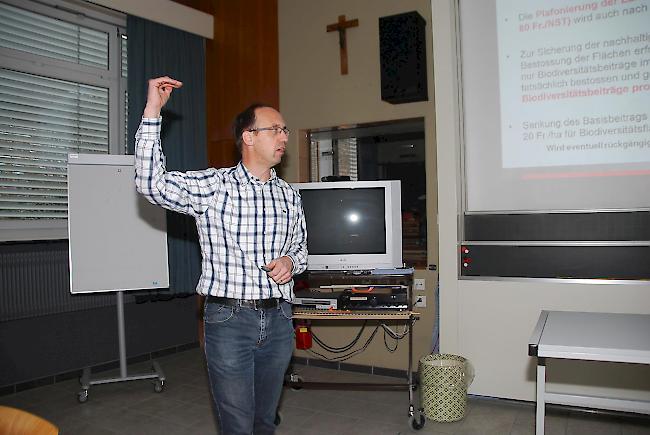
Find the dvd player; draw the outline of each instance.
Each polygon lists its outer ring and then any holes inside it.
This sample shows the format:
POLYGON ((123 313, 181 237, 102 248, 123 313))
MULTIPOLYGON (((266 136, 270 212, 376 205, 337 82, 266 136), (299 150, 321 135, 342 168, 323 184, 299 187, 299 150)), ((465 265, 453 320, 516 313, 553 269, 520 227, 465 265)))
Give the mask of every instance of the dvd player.
POLYGON ((313 291, 309 289, 304 290, 299 290, 294 293, 293 305, 298 305, 300 306, 318 309, 339 309, 338 299, 341 293, 342 292, 335 292, 329 291, 325 292, 317 291, 313 291))

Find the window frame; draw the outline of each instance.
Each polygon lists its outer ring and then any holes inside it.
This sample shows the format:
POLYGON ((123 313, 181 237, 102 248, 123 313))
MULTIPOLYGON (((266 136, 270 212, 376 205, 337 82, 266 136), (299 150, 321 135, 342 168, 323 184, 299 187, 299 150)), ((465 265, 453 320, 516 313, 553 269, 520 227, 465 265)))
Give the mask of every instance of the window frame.
MULTIPOLYGON (((121 75, 121 35, 126 33, 126 15, 90 4, 86 5, 74 4, 60 0, 31 1, 17 0, 0 0, 3 3, 73 24, 104 32, 108 35, 108 69, 74 63, 11 49, 0 47, 0 68, 12 70, 29 74, 106 88, 108 92, 109 111, 108 116, 108 154, 126 154, 127 144, 123 143, 126 135, 125 93, 127 89, 127 79, 121 75)), ((33 220, 0 220, 0 242, 16 241, 55 240, 68 238, 67 219, 35 219, 33 220)))

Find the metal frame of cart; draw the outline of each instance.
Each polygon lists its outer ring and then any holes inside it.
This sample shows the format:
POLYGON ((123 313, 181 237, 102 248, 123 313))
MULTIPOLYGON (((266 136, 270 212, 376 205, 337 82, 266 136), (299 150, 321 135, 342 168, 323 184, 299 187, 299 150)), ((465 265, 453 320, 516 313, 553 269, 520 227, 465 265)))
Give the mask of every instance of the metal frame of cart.
POLYGON ((323 382, 307 382, 295 375, 289 375, 284 385, 294 388, 306 388, 328 390, 350 389, 355 390, 408 390, 408 422, 410 427, 415 430, 421 429, 426 424, 422 408, 416 408, 414 401, 414 392, 417 388, 417 382, 413 375, 413 325, 419 318, 419 313, 411 311, 412 307, 412 268, 410 273, 400 274, 409 280, 408 291, 408 311, 376 310, 329 310, 307 309, 294 309, 293 318, 297 320, 324 320, 328 321, 347 320, 402 320, 408 324, 408 356, 407 381, 399 383, 323 382))

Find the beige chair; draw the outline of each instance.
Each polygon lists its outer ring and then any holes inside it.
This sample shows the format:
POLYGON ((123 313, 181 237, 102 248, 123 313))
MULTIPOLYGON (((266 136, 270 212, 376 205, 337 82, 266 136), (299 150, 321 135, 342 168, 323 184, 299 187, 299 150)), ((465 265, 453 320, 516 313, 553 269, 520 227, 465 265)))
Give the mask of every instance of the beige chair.
POLYGON ((57 427, 48 421, 26 411, 4 406, 0 406, 0 435, 58 435, 59 431, 57 427))

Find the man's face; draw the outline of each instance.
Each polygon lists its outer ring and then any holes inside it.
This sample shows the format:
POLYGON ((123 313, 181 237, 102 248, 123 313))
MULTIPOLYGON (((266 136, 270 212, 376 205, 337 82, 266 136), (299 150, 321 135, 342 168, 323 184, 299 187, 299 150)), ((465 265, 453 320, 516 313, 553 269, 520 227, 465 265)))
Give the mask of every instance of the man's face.
POLYGON ((284 120, 279 112, 272 108, 266 107, 256 109, 256 120, 255 124, 251 129, 251 145, 247 148, 250 152, 250 157, 270 168, 280 163, 281 159, 285 152, 288 135, 282 128, 286 128, 284 120), (271 127, 278 127, 277 129, 259 130, 260 129, 266 129, 271 127))

